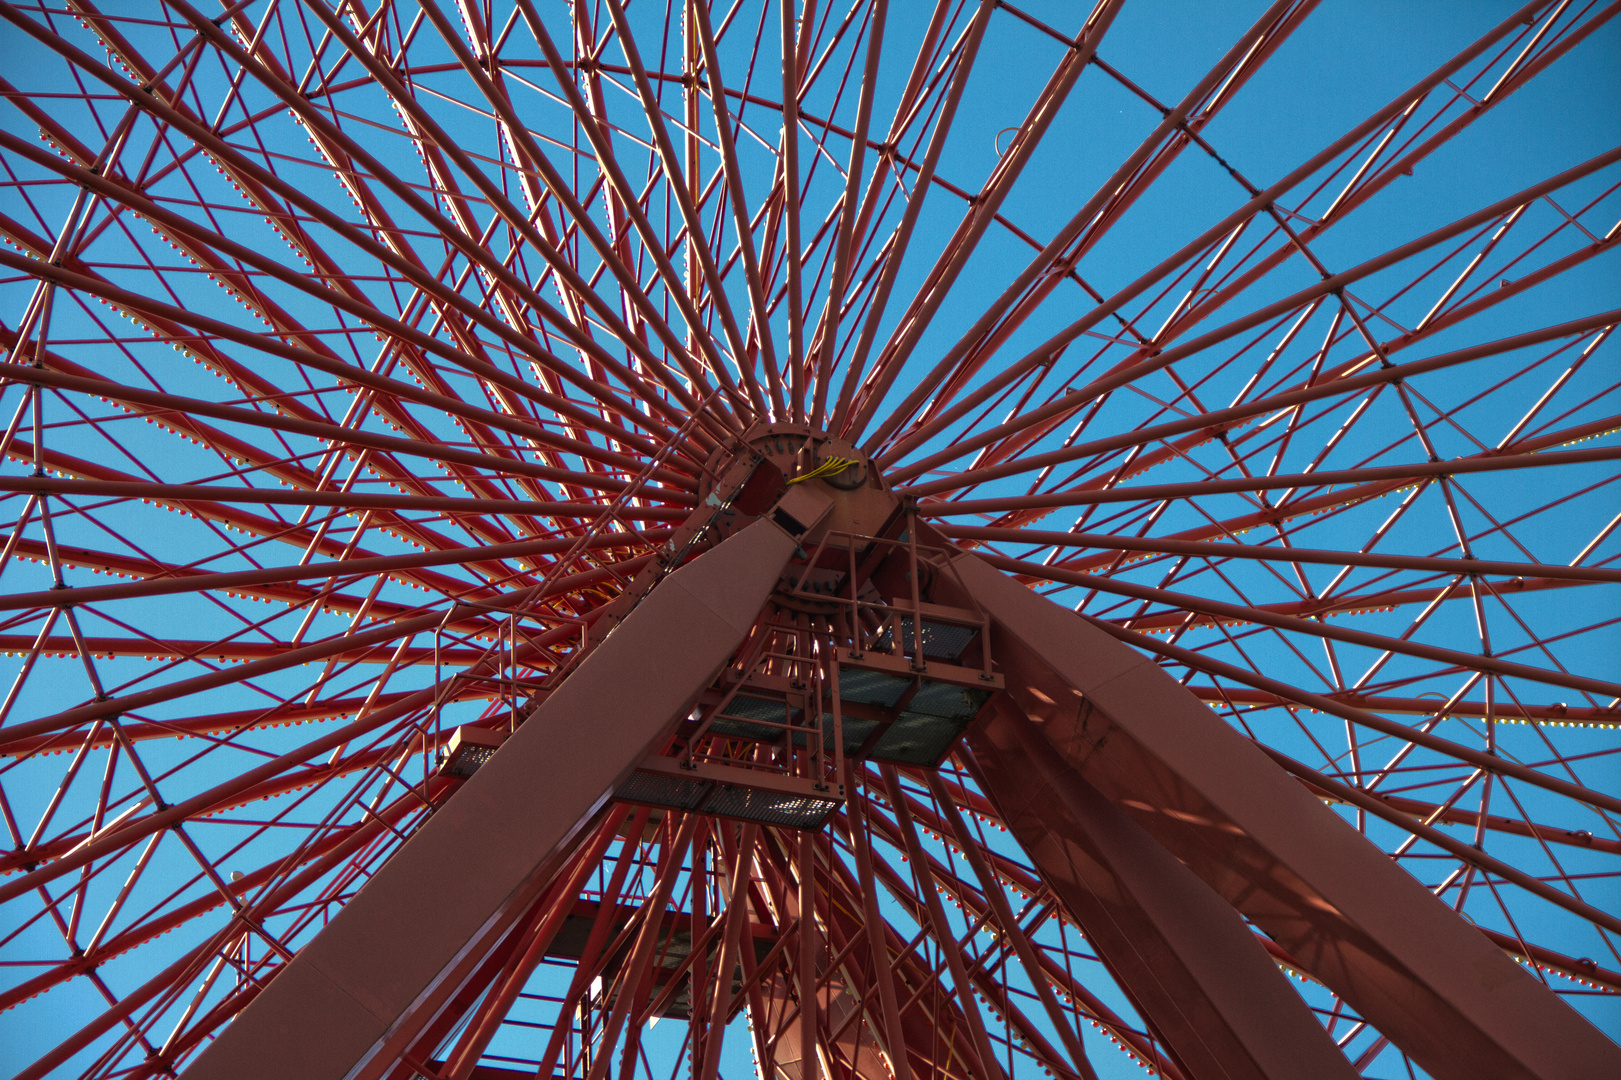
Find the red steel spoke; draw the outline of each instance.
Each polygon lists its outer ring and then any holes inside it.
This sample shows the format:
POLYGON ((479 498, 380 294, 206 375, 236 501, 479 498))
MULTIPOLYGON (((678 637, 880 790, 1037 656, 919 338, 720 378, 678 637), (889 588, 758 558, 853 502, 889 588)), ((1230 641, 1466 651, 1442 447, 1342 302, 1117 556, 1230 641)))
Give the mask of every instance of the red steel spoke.
POLYGON ((1530 0, 1496 22, 1277 0, 1246 17, 1205 10, 1168 38, 1155 5, 858 0, 406 3, 0 3, 18 59, 0 80, 0 397, 0 648, 11 664, 0 701, 0 994, 22 1077, 275 1076, 718 1080, 748 1046, 761 1080, 1081 1080, 1132 1065, 1156 1076, 1263 1075, 1282 1045, 1355 1075, 1609 1075, 1621 1059, 1599 1033, 1621 988, 1621 924, 1602 902, 1621 874, 1621 803, 1602 781, 1620 752, 1621 686, 1607 669, 1621 575, 1615 310, 1603 310, 1621 213, 1601 63, 1621 2, 1530 0), (1485 1016, 1482 971, 1516 1009, 1485 1016))

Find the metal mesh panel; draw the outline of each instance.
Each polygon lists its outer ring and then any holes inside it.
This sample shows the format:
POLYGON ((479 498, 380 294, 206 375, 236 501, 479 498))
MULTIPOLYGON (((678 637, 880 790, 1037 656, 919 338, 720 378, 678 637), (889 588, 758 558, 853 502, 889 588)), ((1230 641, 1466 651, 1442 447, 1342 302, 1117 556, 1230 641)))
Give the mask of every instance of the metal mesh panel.
POLYGON ((787 708, 784 700, 750 696, 739 694, 729 703, 711 725, 710 732, 720 736, 766 741, 776 740, 782 736, 783 729, 749 721, 772 721, 779 724, 786 722, 787 708))
POLYGON ((924 681, 907 706, 907 711, 954 719, 972 719, 990 695, 991 690, 932 681, 924 681))
POLYGON ((782 699, 765 698, 738 694, 726 706, 722 711, 723 715, 747 719, 783 722, 787 714, 786 702, 782 699))
MULTIPOLYGON (((864 744, 871 733, 878 725, 876 721, 844 715, 842 719, 843 751, 846 755, 852 754, 864 744)), ((833 717, 831 711, 823 714, 822 723, 824 748, 831 752, 833 746, 833 717)))
POLYGON ((842 700, 888 708, 893 707, 911 683, 910 677, 858 668, 841 667, 839 674, 839 691, 842 700))
POLYGON ((798 828, 818 828, 838 804, 837 800, 789 794, 742 787, 721 786, 715 790, 703 808, 705 813, 774 825, 798 828))
MULTIPOLYGON (((979 632, 977 627, 938 622, 925 619, 922 623, 922 643, 925 659, 957 663, 979 632)), ((901 639, 900 645, 903 655, 913 655, 913 630, 911 617, 904 615, 899 618, 901 639)), ((876 642, 877 647, 884 651, 892 650, 892 630, 886 629, 876 642)))
POLYGON ((445 771, 447 775, 459 777, 469 777, 495 754, 496 747, 468 745, 459 748, 445 771))
POLYGON ((904 713, 886 729, 870 753, 871 758, 902 764, 933 766, 939 763, 967 725, 971 717, 952 719, 909 712, 904 713))
POLYGON ((716 718, 709 729, 712 734, 723 737, 740 738, 761 741, 771 741, 780 738, 784 730, 763 724, 722 716, 716 718))
POLYGON ((638 771, 633 773, 616 792, 617 797, 624 800, 684 810, 696 809, 702 802, 709 786, 706 782, 694 779, 638 771))
MULTIPOLYGON (((937 622, 924 619, 922 623, 922 639, 923 651, 926 658, 954 662, 958 660, 978 633, 978 628, 937 622)), ((912 619, 904 615, 901 620, 902 647, 910 652, 912 636, 912 619)))

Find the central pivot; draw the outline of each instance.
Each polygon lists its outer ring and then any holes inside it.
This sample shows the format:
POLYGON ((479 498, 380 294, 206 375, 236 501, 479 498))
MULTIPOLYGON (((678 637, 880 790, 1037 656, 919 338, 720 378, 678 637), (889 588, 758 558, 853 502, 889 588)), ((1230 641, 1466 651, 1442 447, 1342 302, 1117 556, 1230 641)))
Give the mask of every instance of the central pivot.
POLYGON ((722 539, 771 511, 794 487, 832 501, 832 510, 805 541, 817 542, 825 535, 877 536, 894 515, 900 504, 866 454, 852 443, 798 423, 755 424, 738 440, 717 449, 708 460, 698 493, 701 503, 725 507, 713 527, 722 539), (720 491, 722 478, 737 475, 739 463, 753 464, 738 487, 720 491))

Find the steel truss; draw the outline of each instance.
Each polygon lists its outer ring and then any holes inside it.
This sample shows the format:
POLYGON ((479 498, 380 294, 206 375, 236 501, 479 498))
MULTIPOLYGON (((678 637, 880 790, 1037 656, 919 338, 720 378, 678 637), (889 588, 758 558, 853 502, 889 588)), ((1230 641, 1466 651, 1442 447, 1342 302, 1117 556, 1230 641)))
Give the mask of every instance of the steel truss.
POLYGON ((1618 712, 1615 326, 1600 297, 1621 228, 1621 148, 1535 160, 1500 136, 1515 107, 1545 109, 1594 50, 1615 49, 1617 4, 1539 0, 1461 33, 1396 92, 1336 87, 1360 111, 1281 163, 1240 132, 1255 119, 1293 136, 1280 83, 1334 12, 1280 0, 1195 50, 1173 98, 1144 72, 1138 4, 699 3, 245 0, 206 11, 186 0, 114 5, 0 2, 9 66, 0 77, 0 393, 4 393, 0 645, 16 665, 0 707, 0 1034, 22 1075, 714 1079, 746 1066, 778 1080, 1087 1080, 1099 1076, 1595 1076, 1617 1071, 1621 817, 1612 776, 1618 712), (1119 110, 1107 139, 1087 118, 1119 110))

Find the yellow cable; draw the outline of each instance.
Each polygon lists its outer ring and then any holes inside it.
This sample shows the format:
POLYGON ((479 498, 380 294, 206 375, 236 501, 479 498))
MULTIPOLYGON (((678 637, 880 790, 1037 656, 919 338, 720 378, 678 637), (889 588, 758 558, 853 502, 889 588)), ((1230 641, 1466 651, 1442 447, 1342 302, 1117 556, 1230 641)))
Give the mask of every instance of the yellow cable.
POLYGON ((854 463, 853 459, 835 458, 828 459, 811 471, 789 480, 787 484, 791 485, 836 474, 844 470, 854 463))

